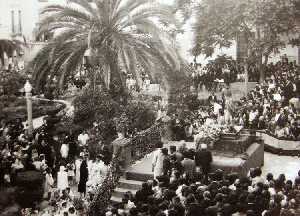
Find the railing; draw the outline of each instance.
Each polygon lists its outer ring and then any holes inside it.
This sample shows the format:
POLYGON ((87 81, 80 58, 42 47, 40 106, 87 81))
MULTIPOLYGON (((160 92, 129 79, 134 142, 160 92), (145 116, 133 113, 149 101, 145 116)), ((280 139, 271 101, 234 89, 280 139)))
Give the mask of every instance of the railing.
POLYGON ((130 144, 131 148, 131 153, 132 161, 136 161, 143 158, 146 155, 152 152, 156 149, 157 145, 157 143, 161 141, 161 124, 157 123, 158 124, 155 124, 151 127, 140 133, 132 139, 130 144))
POLYGON ((157 145, 157 143, 161 141, 161 129, 162 125, 160 123, 156 123, 151 127, 139 133, 134 137, 132 138, 126 138, 114 141, 112 144, 113 144, 114 153, 119 151, 120 150, 121 151, 119 159, 120 160, 120 164, 123 169, 129 166, 134 162, 141 159, 148 154, 152 152, 156 149, 157 145))

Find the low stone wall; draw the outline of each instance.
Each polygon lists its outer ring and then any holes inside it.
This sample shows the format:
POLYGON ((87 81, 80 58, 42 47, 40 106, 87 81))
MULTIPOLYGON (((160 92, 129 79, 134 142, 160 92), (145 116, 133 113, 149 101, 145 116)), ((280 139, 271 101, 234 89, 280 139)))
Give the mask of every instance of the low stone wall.
POLYGON ((212 170, 215 170, 220 169, 227 173, 237 173, 241 176, 246 176, 250 169, 251 168, 260 167, 264 165, 264 144, 258 143, 252 143, 247 149, 245 153, 245 156, 241 157, 228 158, 215 156, 213 158, 212 166, 212 170))
POLYGON ((264 142, 266 151, 268 151, 272 153, 283 155, 287 155, 294 156, 300 155, 300 141, 296 141, 279 139, 269 134, 264 131, 256 131, 256 135, 261 138, 264 142))

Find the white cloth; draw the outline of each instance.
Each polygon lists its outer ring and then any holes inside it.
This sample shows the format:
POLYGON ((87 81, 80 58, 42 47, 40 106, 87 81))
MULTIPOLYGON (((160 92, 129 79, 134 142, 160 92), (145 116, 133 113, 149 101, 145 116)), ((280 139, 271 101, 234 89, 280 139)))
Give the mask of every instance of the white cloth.
POLYGON ((89 136, 86 132, 85 134, 81 134, 78 136, 78 140, 81 144, 82 145, 86 145, 86 144, 89 139, 89 136))
POLYGON ((228 125, 232 123, 233 118, 230 111, 226 109, 225 108, 224 116, 225 120, 225 124, 227 124, 228 125))
POLYGON ((214 114, 217 115, 219 114, 219 110, 223 108, 222 107, 220 104, 216 103, 214 103, 214 114))
POLYGON ((65 160, 68 156, 69 151, 69 147, 68 144, 62 144, 60 151, 62 158, 65 158, 65 160))
POLYGON ((62 191, 63 190, 65 190, 68 186, 68 176, 64 166, 62 166, 61 165, 60 170, 57 174, 57 188, 62 191))
POLYGON ((81 159, 76 159, 75 162, 75 179, 77 183, 79 183, 80 177, 80 168, 82 161, 81 159))
POLYGON ((156 177, 163 175, 163 163, 164 157, 160 149, 154 152, 154 156, 152 161, 152 165, 154 168, 154 178, 158 178, 156 177))
POLYGON ((52 175, 47 173, 45 176, 45 191, 46 193, 51 192, 52 187, 54 183, 54 181, 52 175))

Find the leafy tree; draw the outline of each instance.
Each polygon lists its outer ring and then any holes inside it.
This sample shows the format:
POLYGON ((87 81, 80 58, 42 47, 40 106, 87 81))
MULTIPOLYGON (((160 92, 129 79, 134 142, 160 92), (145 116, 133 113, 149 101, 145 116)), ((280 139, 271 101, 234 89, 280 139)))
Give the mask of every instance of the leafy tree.
POLYGON ((161 24, 167 23, 176 27, 176 20, 171 12, 169 7, 158 3, 146 0, 112 0, 108 1, 96 0, 70 0, 66 6, 58 5, 51 5, 46 7, 42 12, 45 17, 40 26, 40 33, 48 31, 56 33, 51 41, 36 55, 31 64, 34 74, 33 78, 36 82, 36 87, 41 87, 42 80, 47 79, 50 75, 50 81, 57 78, 59 87, 63 86, 71 75, 81 66, 84 55, 87 51, 92 54, 89 63, 97 66, 97 70, 89 70, 88 76, 92 82, 98 79, 108 88, 113 80, 124 83, 124 78, 122 70, 133 74, 140 85, 141 83, 141 75, 137 69, 137 65, 141 65, 147 73, 154 78, 162 74, 163 81, 167 82, 167 76, 174 76, 174 71, 179 71, 179 56, 170 33, 165 30, 161 24), (172 69, 171 72, 158 70, 162 65, 172 69))
MULTIPOLYGON (((296 29, 297 23, 295 18, 297 13, 294 0, 267 0, 263 1, 255 0, 203 0, 197 7, 197 20, 194 28, 196 33, 195 44, 193 51, 194 55, 204 54, 211 57, 217 47, 230 47, 232 43, 238 36, 242 36, 246 42, 248 52, 245 57, 248 59, 253 58, 257 63, 260 69, 262 68, 262 57, 266 58, 263 64, 267 64, 269 55, 277 52, 287 44, 286 35, 293 36, 296 34, 296 29)), ((260 79, 265 78, 262 72, 260 79)))

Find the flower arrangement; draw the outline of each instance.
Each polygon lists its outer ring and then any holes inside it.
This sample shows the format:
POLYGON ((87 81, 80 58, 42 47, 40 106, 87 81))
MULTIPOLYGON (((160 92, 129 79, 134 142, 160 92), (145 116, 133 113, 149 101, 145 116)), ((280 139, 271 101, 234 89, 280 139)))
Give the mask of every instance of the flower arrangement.
POLYGON ((204 124, 198 128, 197 134, 195 136, 195 141, 198 142, 209 143, 214 142, 219 139, 221 134, 227 129, 227 126, 215 124, 206 125, 204 124))

